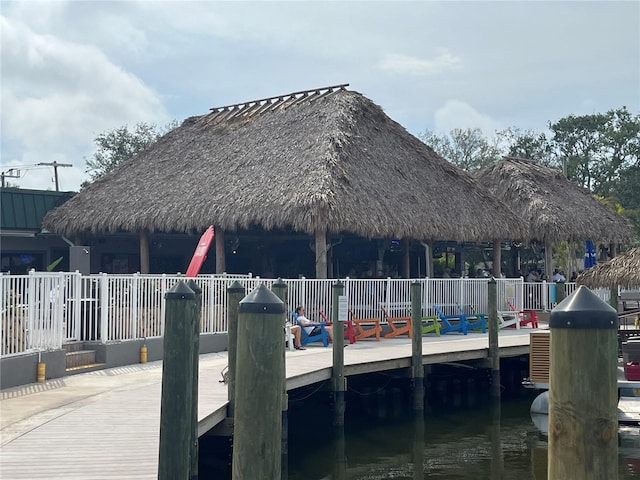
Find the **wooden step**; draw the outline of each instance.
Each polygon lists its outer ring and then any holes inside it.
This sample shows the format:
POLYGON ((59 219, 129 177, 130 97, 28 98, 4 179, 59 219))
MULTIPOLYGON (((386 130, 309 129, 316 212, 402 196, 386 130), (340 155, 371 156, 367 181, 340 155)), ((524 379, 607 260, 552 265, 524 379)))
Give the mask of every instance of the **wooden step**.
POLYGON ((96 363, 94 350, 79 350, 77 351, 67 352, 66 357, 66 367, 67 369, 96 363))
POLYGON ((76 352, 82 350, 84 346, 83 342, 79 341, 70 341, 72 342, 67 342, 63 343, 62 347, 67 353, 76 352))

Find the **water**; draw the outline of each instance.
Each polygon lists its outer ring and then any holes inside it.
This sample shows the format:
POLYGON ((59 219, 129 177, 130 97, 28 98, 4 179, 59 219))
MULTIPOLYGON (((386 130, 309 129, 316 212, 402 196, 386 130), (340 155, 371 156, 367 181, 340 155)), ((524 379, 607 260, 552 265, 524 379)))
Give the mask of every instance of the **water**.
MULTIPOLYGON (((348 412, 343 439, 332 431, 330 414, 312 405, 303 409, 290 409, 290 425, 299 421, 305 424, 305 428, 290 428, 289 449, 289 480, 337 479, 436 479, 440 480, 527 479, 543 480, 547 478, 547 438, 537 430, 529 415, 531 397, 503 402, 498 415, 492 420, 491 408, 449 411, 445 407, 425 414, 424 423, 415 420, 410 412, 388 412, 387 418, 380 418, 348 412), (422 465, 421 469, 414 469, 415 463, 422 465)), ((640 479, 640 428, 621 428, 619 442, 619 479, 640 479)))

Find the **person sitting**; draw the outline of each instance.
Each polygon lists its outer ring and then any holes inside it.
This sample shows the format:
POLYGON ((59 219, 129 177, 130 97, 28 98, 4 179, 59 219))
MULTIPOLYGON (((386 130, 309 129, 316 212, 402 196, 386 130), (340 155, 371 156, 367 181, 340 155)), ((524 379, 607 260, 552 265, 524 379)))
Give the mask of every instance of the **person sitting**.
POLYGON ((557 269, 555 269, 553 274, 552 279, 555 282, 564 282, 567 280, 566 279, 562 272, 557 269))
MULTIPOLYGON (((300 326, 302 326, 309 335, 315 335, 320 333, 320 322, 313 322, 305 316, 305 309, 303 306, 299 306, 295 309, 297 316, 297 320, 300 326)), ((330 343, 332 340, 332 326, 324 326, 325 330, 327 331, 330 343)))
POLYGON ((537 270, 535 268, 531 268, 525 280, 527 283, 531 283, 540 281, 537 270))
POLYGON ((301 344, 301 327, 298 325, 294 325, 290 327, 291 332, 294 337, 294 348, 297 350, 306 350, 301 344))

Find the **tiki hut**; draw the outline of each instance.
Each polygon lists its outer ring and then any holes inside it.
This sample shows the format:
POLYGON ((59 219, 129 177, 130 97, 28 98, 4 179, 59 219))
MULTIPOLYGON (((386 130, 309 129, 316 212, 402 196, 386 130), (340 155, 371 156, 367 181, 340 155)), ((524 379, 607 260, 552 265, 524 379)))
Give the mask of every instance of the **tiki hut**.
POLYGON ((476 173, 476 178, 480 184, 487 188, 500 200, 506 203, 529 226, 526 237, 545 243, 545 268, 548 275, 553 269, 551 251, 552 243, 560 241, 583 241, 590 239, 612 242, 627 242, 633 237, 632 227, 629 221, 598 201, 587 188, 583 188, 567 179, 561 171, 549 168, 525 159, 506 157, 501 161, 488 166, 476 173))
POLYGON ((339 85, 215 108, 208 114, 189 118, 148 148, 91 184, 62 206, 49 213, 43 221, 44 228, 71 238, 86 233, 134 232, 140 233, 141 270, 144 274, 148 232, 203 232, 210 224, 216 227, 216 271, 224 272, 224 232, 257 227, 267 230, 285 228, 315 236, 316 278, 326 278, 327 234, 346 232, 366 238, 472 241, 500 238, 522 238, 524 227, 516 216, 465 172, 452 165, 386 115, 380 107, 362 95, 339 85))
POLYGON ((618 286, 628 289, 640 288, 640 247, 636 247, 622 253, 606 262, 601 263, 582 272, 577 278, 576 283, 592 288, 617 288, 618 286))

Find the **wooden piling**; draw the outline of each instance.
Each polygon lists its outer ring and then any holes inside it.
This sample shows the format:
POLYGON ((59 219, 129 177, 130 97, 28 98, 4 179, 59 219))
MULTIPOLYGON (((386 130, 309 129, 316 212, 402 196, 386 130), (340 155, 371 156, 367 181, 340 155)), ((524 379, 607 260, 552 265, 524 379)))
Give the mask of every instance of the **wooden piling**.
POLYGON ((198 399, 199 377, 199 354, 200 324, 202 308, 202 290, 192 278, 187 282, 187 286, 195 293, 193 332, 192 330, 193 339, 192 376, 193 374, 192 387, 192 431, 190 455, 190 480, 198 480, 198 474, 199 447, 198 426, 198 399))
POLYGON ((345 400, 345 393, 347 386, 347 381, 344 372, 344 326, 342 322, 339 318, 339 297, 343 295, 344 291, 344 286, 340 281, 336 281, 332 286, 332 308, 331 317, 333 328, 333 358, 332 381, 334 401, 333 410, 333 425, 336 427, 344 426, 345 400))
POLYGON ((566 297, 566 286, 564 282, 557 282, 556 285, 556 303, 558 304, 563 301, 566 297))
POLYGON ((193 341, 194 322, 196 321, 194 313, 195 293, 182 280, 165 294, 166 303, 162 381, 158 475, 158 480, 169 480, 189 477, 190 467, 190 457, 193 431, 192 426, 193 341))
POLYGON ((549 480, 582 480, 601 479, 614 480, 618 478, 617 405, 617 337, 618 321, 617 312, 584 286, 580 287, 551 312, 549 326, 551 331, 550 354, 549 427, 548 476, 549 480))
POLYGON ((412 373, 413 395, 413 411, 424 411, 424 369, 422 361, 423 356, 422 347, 422 318, 421 285, 418 281, 412 283, 410 288, 411 302, 412 342, 412 373))
POLYGON ((500 389, 501 385, 498 334, 499 327, 497 309, 497 283, 494 277, 488 282, 488 328, 489 350, 489 356, 491 368, 491 386, 490 395, 494 398, 500 398, 500 389))
POLYGON ((418 411, 414 411, 414 433, 412 454, 413 472, 412 480, 424 480, 425 476, 424 470, 425 450, 425 438, 425 421, 423 412, 418 411))
MULTIPOLYGON (((281 447, 281 476, 282 480, 288 479, 288 396, 286 386, 286 375, 283 379, 282 406, 282 411, 281 418, 282 424, 281 447)), ((286 322, 288 300, 287 299, 287 285, 282 278, 278 278, 271 286, 271 290, 283 303, 285 307, 282 318, 283 332, 284 334, 284 326, 286 322)), ((286 362, 285 349, 282 350, 282 364, 283 372, 286 372, 286 362)))
POLYGON ((227 318, 228 324, 227 328, 228 332, 228 363, 227 378, 228 396, 227 417, 234 418, 235 406, 236 367, 238 328, 238 309, 239 303, 245 296, 245 289, 238 281, 234 281, 227 289, 227 318))
POLYGON ((282 358, 284 349, 282 318, 285 310, 284 303, 264 285, 260 285, 240 301, 238 309, 238 333, 236 367, 236 386, 233 461, 232 459, 232 479, 276 479, 281 477, 281 453, 282 423, 281 419, 284 375, 282 358))

